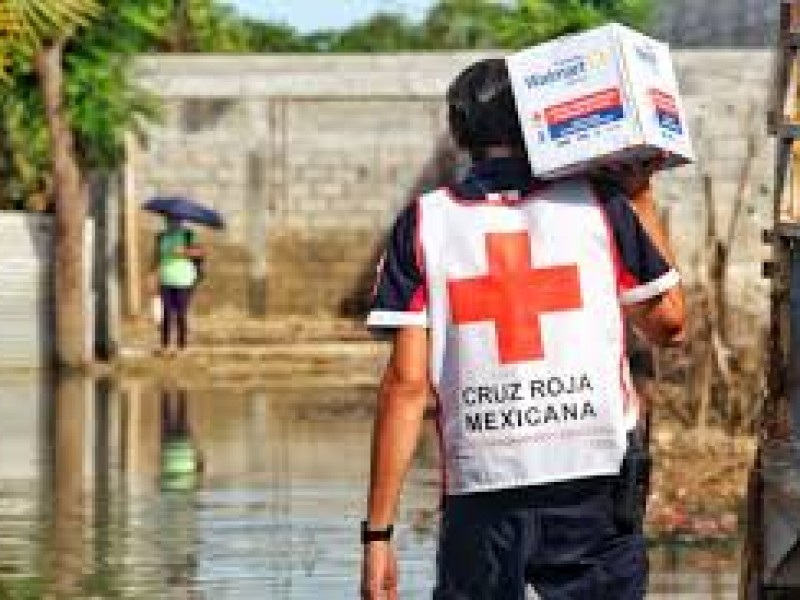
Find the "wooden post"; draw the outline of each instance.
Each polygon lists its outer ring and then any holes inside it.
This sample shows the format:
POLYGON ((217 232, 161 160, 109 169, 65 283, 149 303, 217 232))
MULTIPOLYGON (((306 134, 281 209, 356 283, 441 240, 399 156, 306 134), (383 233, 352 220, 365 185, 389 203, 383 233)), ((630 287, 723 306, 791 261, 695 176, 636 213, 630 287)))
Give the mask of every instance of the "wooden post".
POLYGON ((117 356, 121 339, 120 330, 122 313, 121 282, 121 268, 119 250, 122 246, 122 221, 121 217, 122 187, 122 177, 116 176, 109 179, 107 183, 108 190, 104 213, 105 244, 103 248, 105 268, 104 272, 106 343, 105 351, 107 360, 117 356))
POLYGON ((800 31, 800 0, 780 0, 780 29, 776 79, 770 104, 770 114, 775 116, 770 126, 771 133, 777 136, 776 151, 774 235, 771 236, 772 258, 769 269, 765 271, 771 279, 767 391, 761 419, 759 448, 748 486, 747 526, 742 555, 743 574, 739 597, 743 600, 760 600, 766 596, 768 587, 773 587, 774 594, 790 597, 796 592, 798 573, 783 573, 777 582, 772 574, 765 573, 765 557, 775 549, 775 540, 765 535, 765 523, 782 521, 788 517, 781 512, 789 510, 797 496, 788 491, 792 484, 786 475, 777 474, 765 480, 763 465, 782 461, 797 441, 797 431, 791 430, 790 404, 798 395, 796 371, 798 348, 792 332, 792 280, 798 278, 793 266, 792 246, 796 245, 798 237, 796 227, 800 218, 800 146, 795 130, 800 123, 799 97, 800 69, 793 39, 800 31), (786 501, 767 503, 767 498, 785 496, 786 501))
POLYGON ((127 133, 125 139, 125 149, 126 159, 124 167, 123 201, 125 280, 125 287, 128 315, 134 317, 140 315, 142 306, 141 289, 142 284, 140 262, 138 216, 139 206, 137 202, 136 175, 138 144, 133 134, 127 133))

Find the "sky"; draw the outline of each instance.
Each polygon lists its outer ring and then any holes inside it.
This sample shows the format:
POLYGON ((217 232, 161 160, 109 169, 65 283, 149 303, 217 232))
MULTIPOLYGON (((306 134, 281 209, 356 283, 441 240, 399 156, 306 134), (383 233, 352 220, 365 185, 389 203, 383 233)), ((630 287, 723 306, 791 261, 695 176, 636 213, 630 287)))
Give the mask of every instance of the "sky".
POLYGON ((434 0, 222 0, 236 7, 243 14, 289 24, 304 33, 321 29, 340 28, 365 19, 379 10, 404 13, 416 20, 423 16, 426 10, 433 4, 434 0))

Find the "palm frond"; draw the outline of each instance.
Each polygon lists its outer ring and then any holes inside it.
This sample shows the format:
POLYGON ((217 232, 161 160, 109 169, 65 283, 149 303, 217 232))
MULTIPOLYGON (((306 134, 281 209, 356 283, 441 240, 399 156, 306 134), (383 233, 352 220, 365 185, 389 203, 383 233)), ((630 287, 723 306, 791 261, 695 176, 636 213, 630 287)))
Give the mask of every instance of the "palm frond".
POLYGON ((0 35, 22 38, 35 44, 40 43, 42 39, 52 36, 67 34, 75 28, 84 25, 103 8, 97 0, 0 0, 0 35))
POLYGON ((7 83, 12 54, 16 51, 31 52, 40 46, 47 38, 67 36, 76 28, 87 24, 91 18, 98 14, 102 7, 98 0, 0 0, 0 84, 7 83))

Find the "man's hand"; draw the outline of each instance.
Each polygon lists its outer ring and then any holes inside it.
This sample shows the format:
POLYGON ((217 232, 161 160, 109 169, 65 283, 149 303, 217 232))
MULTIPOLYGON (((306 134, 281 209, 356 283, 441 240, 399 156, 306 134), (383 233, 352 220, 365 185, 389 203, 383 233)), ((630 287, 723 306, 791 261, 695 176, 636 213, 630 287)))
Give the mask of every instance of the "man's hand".
POLYGON ((381 542, 368 543, 364 547, 364 552, 361 587, 361 596, 363 600, 396 600, 398 596, 398 587, 397 564, 395 553, 391 542, 381 542))

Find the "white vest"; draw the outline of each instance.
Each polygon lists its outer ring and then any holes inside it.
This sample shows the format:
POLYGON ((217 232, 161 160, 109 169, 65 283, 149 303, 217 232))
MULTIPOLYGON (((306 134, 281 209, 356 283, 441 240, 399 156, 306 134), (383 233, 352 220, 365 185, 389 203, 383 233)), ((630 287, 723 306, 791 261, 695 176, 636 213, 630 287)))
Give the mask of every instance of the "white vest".
POLYGON ((575 179, 554 183, 523 200, 511 201, 507 195, 491 194, 482 202, 462 201, 443 189, 420 198, 419 230, 422 259, 428 287, 428 309, 431 331, 431 376, 438 396, 446 494, 459 494, 570 480, 587 476, 618 474, 626 444, 626 368, 623 323, 618 297, 614 241, 605 216, 587 182, 575 179))

